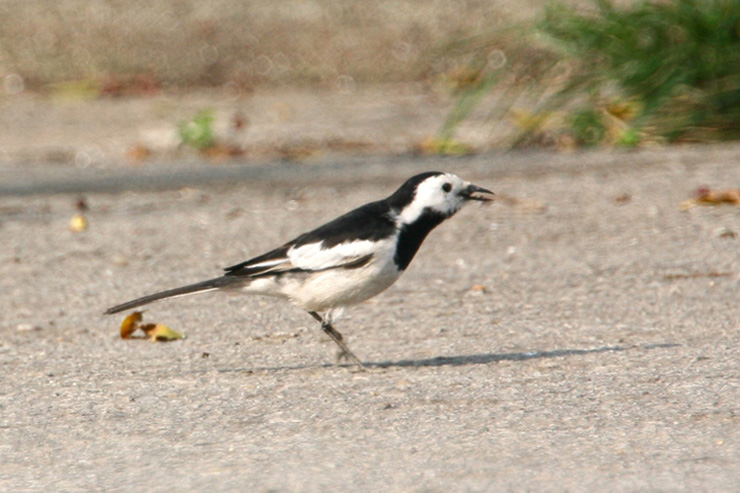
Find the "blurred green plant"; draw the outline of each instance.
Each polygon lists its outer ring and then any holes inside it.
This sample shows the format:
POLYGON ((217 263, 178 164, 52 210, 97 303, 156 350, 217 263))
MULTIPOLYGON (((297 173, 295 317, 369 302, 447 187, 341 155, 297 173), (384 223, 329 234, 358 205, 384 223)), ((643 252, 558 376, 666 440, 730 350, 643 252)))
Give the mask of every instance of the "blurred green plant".
MULTIPOLYGON (((459 126, 475 111, 481 111, 481 106, 486 106, 487 113, 484 118, 493 121, 504 119, 509 113, 515 111, 514 106, 524 92, 537 93, 542 74, 547 74, 557 62, 557 57, 551 52, 531 41, 533 31, 530 25, 515 24, 505 29, 499 29, 494 32, 463 39, 450 43, 428 53, 430 59, 455 60, 454 65, 445 67, 443 62, 442 78, 452 91, 456 101, 437 134, 425 142, 426 152, 442 154, 462 154, 458 152, 449 152, 450 147, 467 149, 463 154, 472 152, 473 148, 455 139, 459 126), (492 106, 484 104, 494 92, 497 100, 492 106), (435 146, 427 145, 431 142, 439 144, 435 146)), ((521 119, 529 121, 529 115, 521 119)))
POLYGON ((640 110, 630 119, 630 127, 670 141, 691 140, 737 139, 740 135, 740 3, 736 0, 677 0, 673 2, 640 2, 628 8, 617 8, 608 0, 595 0, 597 11, 589 16, 559 4, 550 7, 539 27, 569 58, 578 60, 578 68, 571 78, 572 84, 567 93, 584 92, 592 95, 581 112, 595 112, 614 91, 621 100, 635 102, 640 110))
POLYGON ((199 151, 203 151, 213 147, 217 144, 214 129, 214 114, 212 109, 202 109, 195 114, 191 119, 178 123, 178 132, 182 145, 194 148, 199 151))
MULTIPOLYGON (((606 144, 634 146, 645 140, 663 142, 729 140, 740 138, 740 3, 736 0, 677 0, 670 2, 638 2, 630 6, 616 6, 609 0, 594 0, 591 10, 576 9, 559 3, 550 6, 543 17, 509 55, 510 59, 524 59, 521 46, 536 47, 542 55, 536 62, 514 67, 519 74, 540 71, 534 84, 520 88, 534 107, 526 121, 537 123, 524 125, 511 145, 516 146, 532 141, 533 136, 550 125, 554 115, 559 119, 557 132, 569 134, 576 144, 586 146, 606 144)), ((457 125, 470 111, 469 106, 476 91, 493 89, 511 91, 512 85, 491 84, 465 90, 458 97, 457 105, 440 133, 450 139, 457 125)), ((496 71, 488 71, 481 77, 490 81, 497 76, 496 71)), ((509 97, 504 103, 506 113, 513 103, 509 97)))

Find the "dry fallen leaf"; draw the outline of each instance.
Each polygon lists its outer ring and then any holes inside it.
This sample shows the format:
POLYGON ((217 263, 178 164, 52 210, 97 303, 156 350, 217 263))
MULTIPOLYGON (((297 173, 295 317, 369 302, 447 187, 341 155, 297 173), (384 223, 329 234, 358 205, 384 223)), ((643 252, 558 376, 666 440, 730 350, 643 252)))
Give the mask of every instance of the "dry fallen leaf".
POLYGON ((142 162, 152 157, 153 152, 150 148, 142 144, 138 144, 133 146, 126 150, 125 155, 132 163, 137 164, 142 162))
POLYGON ((162 324, 147 324, 141 327, 151 342, 163 342, 176 340, 185 338, 184 334, 177 332, 162 324))
POLYGON ((632 200, 632 196, 630 193, 626 192, 621 194, 620 194, 615 197, 615 202, 619 204, 624 204, 629 202, 632 200))
MULTIPOLYGON (((185 335, 171 329, 163 324, 151 323, 142 325, 143 313, 137 311, 126 317, 123 322, 120 329, 121 338, 126 339, 132 338, 133 333, 140 329, 145 333, 147 338, 152 342, 173 341, 171 340, 185 339, 185 335)), ((137 337, 142 339, 145 337, 137 337)))
POLYGON ((83 196, 79 196, 75 202, 75 207, 79 212, 83 212, 88 210, 89 208, 89 204, 88 206, 87 199, 83 196))
POLYGON ((731 204, 740 206, 740 189, 712 190, 705 187, 700 187, 696 193, 696 197, 682 202, 680 206, 681 210, 687 210, 699 205, 710 205, 731 204))
POLYGON ((721 227, 717 229, 716 228, 715 233, 716 235, 721 238, 726 238, 733 239, 737 237, 738 233, 731 229, 727 227, 721 227))
POLYGON ((142 312, 137 311, 133 313, 126 317, 121 325, 120 332, 121 338, 125 339, 130 338, 132 333, 133 333, 137 330, 142 319, 142 312))

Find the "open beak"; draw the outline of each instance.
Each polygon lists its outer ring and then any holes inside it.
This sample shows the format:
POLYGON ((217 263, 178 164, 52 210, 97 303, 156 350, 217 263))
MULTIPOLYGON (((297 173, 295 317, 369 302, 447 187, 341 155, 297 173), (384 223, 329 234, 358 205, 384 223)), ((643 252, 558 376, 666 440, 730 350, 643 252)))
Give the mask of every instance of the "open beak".
POLYGON ((487 189, 471 184, 462 192, 462 196, 467 200, 472 200, 481 201, 485 202, 494 200, 490 197, 477 195, 473 195, 476 193, 481 193, 495 195, 493 192, 487 189))

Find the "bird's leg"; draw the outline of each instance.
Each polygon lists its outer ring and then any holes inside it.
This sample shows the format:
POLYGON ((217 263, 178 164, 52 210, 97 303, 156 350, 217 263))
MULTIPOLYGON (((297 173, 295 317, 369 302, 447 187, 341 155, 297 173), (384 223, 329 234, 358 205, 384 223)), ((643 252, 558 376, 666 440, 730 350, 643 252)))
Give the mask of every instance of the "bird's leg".
POLYGON ((323 330, 340 348, 338 359, 347 358, 361 368, 365 368, 360 360, 352 352, 345 343, 341 334, 335 329, 333 327, 330 322, 321 317, 317 312, 308 312, 311 316, 321 323, 321 326, 323 330))

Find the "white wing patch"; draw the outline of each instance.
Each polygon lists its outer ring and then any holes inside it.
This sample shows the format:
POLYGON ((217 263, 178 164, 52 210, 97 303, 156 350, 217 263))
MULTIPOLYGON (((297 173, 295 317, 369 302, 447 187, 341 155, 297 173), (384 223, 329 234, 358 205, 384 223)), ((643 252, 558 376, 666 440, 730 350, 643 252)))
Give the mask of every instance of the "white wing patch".
POLYGON ((284 263, 290 260, 284 256, 280 258, 267 260, 265 261, 253 264, 250 264, 247 266, 251 269, 268 269, 269 267, 273 267, 284 263))
POLYGON ((320 270, 340 267, 358 259, 363 256, 370 255, 375 253, 375 243, 369 240, 362 240, 358 241, 345 242, 326 249, 322 248, 323 242, 319 242, 302 245, 299 247, 292 247, 288 250, 287 255, 291 263, 297 268, 309 270, 320 270))

